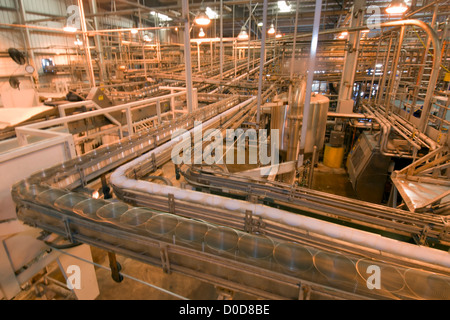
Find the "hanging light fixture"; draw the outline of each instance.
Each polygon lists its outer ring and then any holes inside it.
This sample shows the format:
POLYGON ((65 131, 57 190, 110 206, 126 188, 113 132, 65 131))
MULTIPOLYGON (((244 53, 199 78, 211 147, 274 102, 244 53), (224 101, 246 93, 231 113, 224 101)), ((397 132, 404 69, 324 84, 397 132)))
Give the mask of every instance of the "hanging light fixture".
POLYGON ((389 14, 393 15, 402 14, 406 12, 409 8, 408 7, 403 0, 393 0, 388 6, 385 11, 389 14))
POLYGON ((151 36, 147 33, 145 33, 143 37, 143 40, 146 42, 151 42, 153 40, 152 36, 151 36))
POLYGON ((277 38, 281 38, 282 36, 283 35, 279 32, 278 32, 275 37, 277 38))
POLYGON ((130 30, 131 34, 137 34, 138 32, 138 30, 134 28, 130 30))
POLYGON ((197 25, 203 25, 201 26, 209 25, 209 24, 211 21, 209 17, 204 12, 200 12, 195 18, 194 20, 197 25))
POLYGON ((200 28, 199 37, 204 37, 205 35, 205 31, 204 33, 203 28, 200 28))
POLYGON ((249 36, 245 28, 245 27, 244 25, 241 29, 240 33, 239 33, 237 38, 240 40, 246 40, 250 37, 249 36))
POLYGON ((209 25, 209 24, 211 21, 210 17, 206 14, 203 3, 203 0, 202 3, 200 7, 200 10, 196 17, 194 18, 194 22, 198 25, 204 26, 209 25))
POLYGON ((274 24, 272 23, 268 31, 267 30, 268 34, 275 34, 275 31, 274 24))
POLYGON ((83 45, 83 41, 80 40, 78 36, 77 36, 75 41, 74 42, 75 45, 79 46, 83 45))

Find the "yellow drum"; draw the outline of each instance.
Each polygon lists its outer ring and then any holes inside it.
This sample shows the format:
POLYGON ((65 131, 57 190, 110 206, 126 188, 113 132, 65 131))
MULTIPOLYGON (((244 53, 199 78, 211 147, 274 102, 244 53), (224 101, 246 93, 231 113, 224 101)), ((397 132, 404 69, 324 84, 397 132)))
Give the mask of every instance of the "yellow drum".
POLYGON ((333 147, 329 144, 326 144, 325 146, 323 164, 328 167, 335 168, 340 168, 342 164, 344 155, 344 147, 333 147))

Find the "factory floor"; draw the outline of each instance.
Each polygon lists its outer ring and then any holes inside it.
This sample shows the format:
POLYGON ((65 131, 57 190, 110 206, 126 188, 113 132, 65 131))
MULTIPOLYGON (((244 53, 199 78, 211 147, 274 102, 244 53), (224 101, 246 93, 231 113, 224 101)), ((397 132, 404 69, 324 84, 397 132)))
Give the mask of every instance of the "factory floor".
MULTIPOLYGON (((162 268, 142 263, 127 257, 117 255, 117 260, 120 264, 122 268, 121 273, 126 275, 121 283, 117 283, 111 277, 111 271, 96 267, 96 271, 100 293, 96 300, 160 300, 179 299, 179 298, 151 287, 140 282, 146 282, 192 300, 233 299, 257 299, 255 297, 240 293, 235 293, 231 295, 227 292, 210 284, 191 277, 176 273, 167 274, 163 272, 162 268), (140 280, 140 281, 135 280, 126 276, 129 276, 140 280)), ((319 163, 314 171, 313 182, 313 189, 316 190, 352 198, 357 198, 344 168, 329 168, 319 163)), ((96 248, 92 248, 92 254, 94 262, 109 267, 108 257, 106 251, 96 248)))

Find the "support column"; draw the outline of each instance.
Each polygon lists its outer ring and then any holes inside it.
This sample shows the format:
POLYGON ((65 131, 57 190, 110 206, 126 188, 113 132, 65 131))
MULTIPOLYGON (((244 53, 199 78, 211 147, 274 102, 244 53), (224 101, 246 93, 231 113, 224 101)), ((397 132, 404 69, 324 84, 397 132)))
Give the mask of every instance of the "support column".
POLYGON ((262 95, 262 80, 264 68, 265 60, 265 46, 266 38, 267 20, 267 16, 268 0, 264 0, 263 7, 263 30, 261 40, 260 63, 259 74, 258 85, 257 106, 257 110, 256 129, 259 129, 260 117, 261 113, 262 95))
POLYGON ((83 38, 83 44, 85 53, 86 63, 88 67, 87 69, 89 82, 91 87, 96 87, 94 71, 93 70, 92 60, 91 53, 89 45, 89 38, 87 32, 87 27, 85 17, 83 2, 82 0, 78 0, 78 4, 80 11, 80 22, 82 30, 83 38))
MULTIPOLYGON (((103 53, 103 48, 100 35, 96 34, 94 38, 96 47, 97 49, 97 53, 99 60, 99 72, 100 82, 105 84, 105 80, 108 78, 105 71, 105 65, 103 53)), ((94 29, 99 31, 97 12, 97 5, 96 0, 91 0, 90 5, 92 14, 94 15, 93 18, 94 29)))
MULTIPOLYGON (((24 37, 24 42, 28 57, 29 57, 28 62, 34 69, 32 76, 32 77, 37 85, 39 82, 39 76, 37 70, 37 66, 35 62, 35 58, 33 50, 31 48, 31 40, 30 33, 28 28, 25 28, 24 37)), ((19 0, 17 1, 16 6, 21 24, 25 24, 26 19, 25 14, 26 14, 23 2, 23 0, 19 0)))
MULTIPOLYGON (((357 66, 360 38, 360 31, 355 32, 349 33, 348 37, 347 49, 345 55, 345 60, 341 80, 341 84, 339 90, 339 95, 338 99, 337 112, 342 113, 353 113, 353 103, 352 96, 354 80, 357 66)), ((356 0, 352 8, 350 20, 350 27, 356 27, 362 25, 365 9, 365 0, 356 0)))
POLYGON ((222 81, 223 77, 223 73, 224 55, 223 36, 223 0, 220 0, 220 78, 222 81))
POLYGON ((310 53, 310 57, 308 65, 308 73, 307 78, 305 99, 300 139, 299 146, 299 154, 297 162, 297 169, 303 165, 304 151, 306 143, 307 126, 309 117, 312 88, 312 84, 314 75, 315 66, 315 62, 317 50, 319 32, 321 12, 322 6, 322 0, 316 0, 316 5, 314 17, 313 31, 312 36, 310 53))
POLYGON ((191 57, 190 42, 190 33, 189 10, 189 5, 188 0, 182 0, 182 15, 184 22, 184 53, 185 65, 186 83, 187 93, 186 91, 187 103, 187 108, 189 113, 193 111, 193 95, 192 90, 193 92, 192 75, 191 57))
POLYGON ((292 87, 294 68, 295 56, 297 31, 298 27, 298 15, 299 9, 298 11, 299 5, 299 0, 297 0, 296 3, 296 8, 295 23, 294 36, 293 43, 291 60, 290 67, 290 83, 288 97, 288 101, 289 105, 291 103, 292 95, 292 87))

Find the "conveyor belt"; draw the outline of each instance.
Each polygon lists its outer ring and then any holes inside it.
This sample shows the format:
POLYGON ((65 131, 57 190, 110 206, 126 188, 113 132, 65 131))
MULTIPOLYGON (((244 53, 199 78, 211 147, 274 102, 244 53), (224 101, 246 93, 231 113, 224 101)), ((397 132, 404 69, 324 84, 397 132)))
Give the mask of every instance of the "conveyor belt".
POLYGON ((323 218, 330 218, 335 222, 342 222, 358 226, 362 228, 367 227, 384 234, 389 233, 393 236, 396 235, 418 241, 423 238, 423 233, 426 229, 426 236, 423 241, 427 241, 433 245, 439 244, 444 245, 447 250, 450 243, 450 231, 444 221, 444 217, 427 213, 417 214, 406 211, 330 194, 300 187, 295 187, 279 182, 259 180, 245 177, 238 174, 231 174, 198 167, 188 166, 182 172, 185 179, 192 185, 204 191, 217 192, 247 199, 254 197, 261 203, 271 206, 282 207, 288 210, 302 210, 323 218))
POLYGON ((240 125, 255 109, 255 98, 242 102, 239 97, 233 96, 187 115, 168 125, 126 139, 51 168, 41 171, 14 185, 12 189, 12 196, 17 205, 18 217, 26 223, 63 236, 73 242, 82 242, 123 254, 148 263, 159 265, 167 272, 181 272, 224 287, 271 299, 325 298, 414 299, 449 299, 450 273, 448 267, 448 253, 434 249, 411 245, 417 253, 436 257, 436 265, 395 256, 343 242, 277 221, 263 220, 269 227, 255 230, 258 220, 250 217, 246 221, 240 212, 194 203, 187 203, 170 197, 166 198, 140 190, 137 183, 132 182, 126 186, 113 185, 117 195, 125 201, 94 199, 73 190, 124 164, 141 155, 151 155, 148 159, 127 170, 126 174, 136 178, 149 173, 170 159, 170 150, 163 147, 171 143, 171 133, 176 129, 193 127, 194 120, 208 120, 211 127, 223 129, 240 125), (371 290, 367 284, 367 267, 371 265, 377 265, 381 271, 381 289, 371 290), (168 209, 160 211, 136 207, 146 203, 148 207, 159 206, 157 198, 166 203, 168 209), (189 214, 194 215, 209 212, 202 220, 189 218, 189 214), (242 230, 250 225, 252 230, 242 230))

